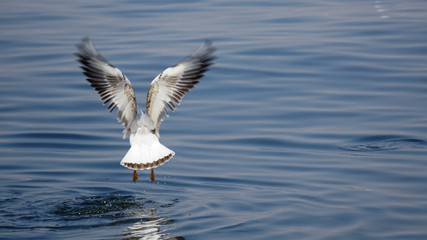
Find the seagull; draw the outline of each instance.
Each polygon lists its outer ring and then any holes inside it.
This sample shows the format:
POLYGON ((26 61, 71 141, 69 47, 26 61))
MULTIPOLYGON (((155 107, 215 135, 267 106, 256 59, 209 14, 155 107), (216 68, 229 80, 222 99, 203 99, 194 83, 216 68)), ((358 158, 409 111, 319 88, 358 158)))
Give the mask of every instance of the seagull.
POLYGON ((153 169, 170 160, 176 153, 159 142, 159 126, 165 116, 169 117, 168 107, 172 112, 181 101, 185 94, 196 85, 216 58, 213 54, 216 50, 213 46, 211 41, 205 41, 198 49, 175 65, 166 69, 155 77, 152 81, 147 95, 145 113, 141 110, 140 116, 138 116, 138 110, 135 94, 130 81, 125 75, 98 52, 88 37, 83 37, 76 47, 78 51, 74 53, 77 57, 87 81, 99 94, 103 102, 111 113, 116 107, 118 111, 117 119, 124 126, 123 135, 123 140, 129 136, 130 148, 119 164, 133 171, 133 182, 135 183, 138 178, 137 170, 151 169, 150 181, 155 181, 153 169))

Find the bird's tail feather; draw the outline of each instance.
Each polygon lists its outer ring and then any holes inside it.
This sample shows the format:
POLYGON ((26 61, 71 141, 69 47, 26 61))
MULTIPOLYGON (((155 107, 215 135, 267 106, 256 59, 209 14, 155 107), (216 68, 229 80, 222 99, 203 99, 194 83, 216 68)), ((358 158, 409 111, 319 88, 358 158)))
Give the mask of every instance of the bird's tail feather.
POLYGON ((151 133, 146 134, 141 134, 131 135, 130 139, 131 147, 125 156, 120 163, 121 165, 130 169, 137 170, 150 169, 155 168, 163 164, 169 160, 173 157, 175 153, 160 143, 157 137, 151 133))

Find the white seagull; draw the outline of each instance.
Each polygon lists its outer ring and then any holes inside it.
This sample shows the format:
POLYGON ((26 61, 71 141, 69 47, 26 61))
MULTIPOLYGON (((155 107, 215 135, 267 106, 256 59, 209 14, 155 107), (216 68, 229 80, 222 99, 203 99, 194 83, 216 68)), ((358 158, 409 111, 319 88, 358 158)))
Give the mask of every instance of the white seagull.
POLYGON ((163 164, 172 158, 175 153, 171 150, 163 145, 159 141, 159 126, 163 118, 163 114, 169 117, 166 105, 173 111, 180 102, 185 94, 197 84, 199 80, 213 63, 215 56, 213 56, 215 49, 210 41, 206 41, 202 46, 177 64, 164 70, 152 81, 146 99, 146 112, 141 111, 141 116, 137 116, 137 104, 134 91, 129 80, 121 71, 110 63, 99 53, 91 42, 88 37, 84 37, 80 43, 76 44, 78 51, 74 54, 77 56, 87 80, 90 84, 98 93, 105 104, 108 104, 108 110, 113 111, 117 106, 118 112, 118 121, 124 125, 123 138, 126 138, 129 134, 130 144, 130 148, 120 163, 123 166, 133 170, 133 183, 138 179, 137 170, 151 169, 151 181, 155 181, 153 169, 163 164))

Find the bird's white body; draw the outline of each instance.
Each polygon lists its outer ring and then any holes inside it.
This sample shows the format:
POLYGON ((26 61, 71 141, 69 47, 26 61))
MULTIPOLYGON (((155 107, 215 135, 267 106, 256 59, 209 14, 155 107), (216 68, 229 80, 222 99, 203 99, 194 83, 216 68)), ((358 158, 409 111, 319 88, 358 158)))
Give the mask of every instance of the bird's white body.
POLYGON ((122 160, 120 164, 130 169, 136 170, 139 169, 147 169, 154 168, 161 165, 174 156, 175 154, 174 152, 160 143, 159 138, 148 129, 146 125, 150 125, 146 123, 147 120, 142 117, 138 121, 138 126, 136 132, 132 132, 129 137, 130 145, 131 146, 127 153, 122 160))

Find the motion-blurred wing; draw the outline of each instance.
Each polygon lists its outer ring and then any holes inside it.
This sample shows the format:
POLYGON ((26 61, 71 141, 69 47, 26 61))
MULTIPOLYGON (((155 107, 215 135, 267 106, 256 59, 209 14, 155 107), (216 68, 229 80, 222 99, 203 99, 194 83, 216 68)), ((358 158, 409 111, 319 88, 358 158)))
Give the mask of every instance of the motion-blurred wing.
POLYGON ((163 110, 168 117, 166 105, 173 111, 176 107, 176 105, 180 103, 184 95, 198 83, 200 78, 203 77, 209 66, 212 65, 215 58, 212 54, 215 50, 210 41, 206 41, 201 47, 176 65, 168 68, 158 75, 152 82, 147 95, 146 106, 146 111, 153 121, 155 126, 155 134, 158 135, 158 129, 163 117, 162 114, 163 110))
POLYGON ((131 129, 132 125, 137 114, 137 106, 134 92, 130 82, 122 72, 107 61, 95 48, 88 37, 84 37, 81 42, 76 45, 78 52, 74 54, 77 56, 84 74, 87 76, 87 80, 96 91, 98 92, 105 104, 109 103, 108 108, 111 113, 117 106, 118 110, 118 120, 122 122, 125 128, 123 137, 125 138, 127 134, 131 129))

